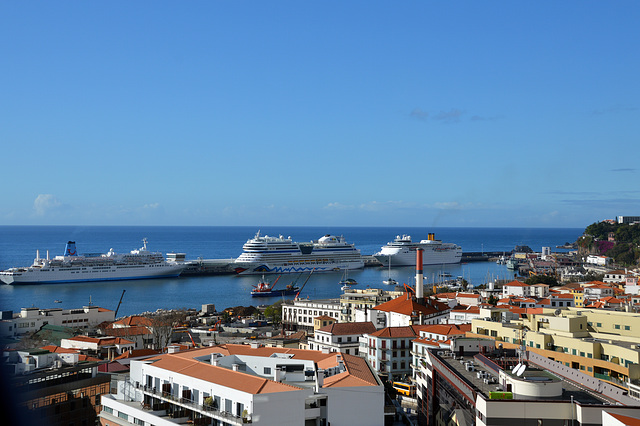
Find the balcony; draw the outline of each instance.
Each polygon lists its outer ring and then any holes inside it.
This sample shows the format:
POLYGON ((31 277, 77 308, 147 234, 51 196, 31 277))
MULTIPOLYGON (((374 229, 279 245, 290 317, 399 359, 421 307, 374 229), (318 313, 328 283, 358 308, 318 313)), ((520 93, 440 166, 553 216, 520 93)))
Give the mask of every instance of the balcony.
MULTIPOLYGON (((250 423, 251 421, 242 418, 229 412, 218 410, 211 406, 198 404, 189 399, 177 397, 168 392, 159 391, 152 387, 139 384, 135 385, 135 387, 140 390, 146 395, 157 398, 166 403, 199 413, 205 416, 234 425, 241 425, 245 423, 250 423)), ((182 416, 186 415, 186 411, 180 410, 175 410, 182 416)))

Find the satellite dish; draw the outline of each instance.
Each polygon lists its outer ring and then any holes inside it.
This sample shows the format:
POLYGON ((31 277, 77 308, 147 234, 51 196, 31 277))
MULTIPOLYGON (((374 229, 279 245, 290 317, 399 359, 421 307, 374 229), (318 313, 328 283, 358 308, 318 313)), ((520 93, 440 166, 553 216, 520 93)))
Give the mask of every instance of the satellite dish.
POLYGON ((516 373, 517 376, 521 376, 524 372, 526 368, 526 365, 522 364, 516 373))
POLYGON ((516 370, 518 370, 521 366, 523 364, 519 363, 517 365, 512 368, 512 373, 515 374, 516 374, 516 370))
POLYGON ((554 312, 555 317, 556 316, 559 316, 561 314, 561 310, 560 309, 556 309, 554 312))

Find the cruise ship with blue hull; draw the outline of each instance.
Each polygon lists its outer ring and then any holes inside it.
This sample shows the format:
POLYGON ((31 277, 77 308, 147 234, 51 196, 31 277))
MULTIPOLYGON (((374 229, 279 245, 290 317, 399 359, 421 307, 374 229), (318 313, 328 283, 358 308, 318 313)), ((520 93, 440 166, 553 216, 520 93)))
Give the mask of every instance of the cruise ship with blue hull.
POLYGON ((125 280, 178 277, 185 267, 184 262, 176 262, 166 261, 161 253, 147 251, 147 240, 143 239, 143 247, 124 254, 117 254, 111 248, 108 253, 97 255, 78 255, 74 241, 69 241, 66 246, 64 255, 50 259, 47 251, 46 258, 41 258, 37 250, 34 262, 31 266, 11 268, 0 272, 0 281, 6 284, 42 284, 125 280))
POLYGON ((285 238, 281 235, 277 237, 263 236, 259 231, 253 238, 248 240, 243 246, 243 253, 234 261, 234 271, 239 274, 279 274, 313 272, 325 272, 364 268, 364 262, 360 250, 355 248, 354 244, 347 243, 343 236, 325 235, 317 240, 306 243, 296 243, 289 237, 285 238))

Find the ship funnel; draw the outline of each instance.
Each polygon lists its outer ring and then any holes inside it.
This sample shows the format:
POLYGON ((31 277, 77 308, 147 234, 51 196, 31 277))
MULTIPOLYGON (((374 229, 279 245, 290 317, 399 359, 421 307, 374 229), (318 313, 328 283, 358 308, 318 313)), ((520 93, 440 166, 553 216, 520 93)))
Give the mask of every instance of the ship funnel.
POLYGON ((434 241, 435 239, 435 234, 433 233, 428 233, 428 240, 430 241, 434 241))
POLYGON ((418 303, 422 304, 424 300, 423 283, 423 249, 419 248, 416 251, 416 298, 418 303))
POLYGON ((77 253, 75 243, 74 241, 68 241, 66 245, 64 256, 77 256, 77 253))

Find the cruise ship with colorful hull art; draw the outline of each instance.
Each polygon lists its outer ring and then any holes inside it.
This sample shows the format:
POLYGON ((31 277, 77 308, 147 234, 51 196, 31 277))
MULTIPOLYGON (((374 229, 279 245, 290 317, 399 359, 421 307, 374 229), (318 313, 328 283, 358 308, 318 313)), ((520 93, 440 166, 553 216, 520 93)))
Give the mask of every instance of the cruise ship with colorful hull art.
POLYGON ((174 277, 178 276, 186 266, 183 262, 167 262, 160 252, 151 252, 147 250, 147 240, 143 239, 143 247, 125 254, 117 254, 111 249, 106 254, 90 255, 78 255, 74 241, 69 241, 66 246, 64 255, 49 259, 48 251, 46 258, 40 258, 39 251, 36 252, 36 257, 32 266, 11 268, 0 272, 0 281, 6 284, 38 284, 101 281, 143 279, 174 277))
POLYGON ((317 240, 306 243, 296 243, 289 237, 285 238, 281 235, 277 237, 273 237, 266 235, 262 236, 259 231, 253 238, 248 240, 243 246, 243 253, 235 260, 234 267, 236 274, 266 274, 275 273, 279 274, 307 272, 324 272, 364 268, 364 261, 360 252, 353 244, 347 243, 342 236, 325 235, 317 240))
POLYGON ((372 255, 386 267, 391 266, 410 266, 415 265, 416 259, 416 248, 423 248, 423 265, 437 265, 459 263, 462 256, 462 248, 456 244, 450 243, 444 243, 440 240, 435 240, 435 233, 428 233, 428 239, 413 243, 410 235, 396 236, 395 240, 382 247, 381 251, 372 255))

